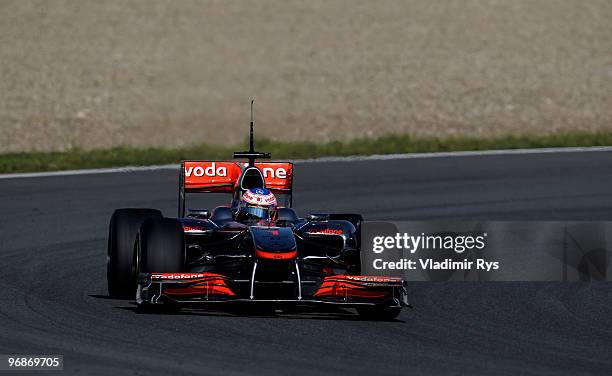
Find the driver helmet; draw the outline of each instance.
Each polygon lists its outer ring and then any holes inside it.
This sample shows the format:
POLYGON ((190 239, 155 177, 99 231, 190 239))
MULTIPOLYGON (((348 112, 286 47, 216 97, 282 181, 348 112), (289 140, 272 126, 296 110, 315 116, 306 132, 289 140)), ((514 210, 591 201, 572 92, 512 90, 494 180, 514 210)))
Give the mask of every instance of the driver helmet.
POLYGON ((239 204, 237 216, 238 219, 249 219, 272 220, 276 218, 277 201, 275 196, 268 188, 254 188, 246 190, 243 194, 239 204))

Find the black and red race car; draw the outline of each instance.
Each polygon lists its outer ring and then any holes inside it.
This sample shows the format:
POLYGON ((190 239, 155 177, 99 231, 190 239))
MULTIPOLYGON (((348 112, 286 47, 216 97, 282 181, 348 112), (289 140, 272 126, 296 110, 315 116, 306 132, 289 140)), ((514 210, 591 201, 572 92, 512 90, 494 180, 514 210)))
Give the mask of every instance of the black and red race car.
POLYGON ((198 306, 205 309, 207 305, 236 302, 263 303, 270 306, 297 306, 336 305, 355 309, 363 318, 387 320, 397 317, 403 307, 408 305, 405 281, 394 277, 360 275, 360 229, 362 218, 359 214, 312 214, 300 219, 292 208, 293 163, 287 162, 256 162, 257 159, 270 158, 270 153, 254 152, 253 131, 251 122, 250 151, 234 153, 234 158, 248 159, 246 163, 234 161, 184 161, 180 166, 178 212, 177 218, 163 217, 160 211, 152 209, 117 209, 111 217, 108 242, 107 277, 109 294, 114 297, 135 298, 140 308, 198 306), (263 186, 273 192, 280 201, 275 221, 252 223, 236 221, 236 206, 246 190, 263 186), (232 196, 230 205, 217 207, 211 212, 199 209, 185 209, 186 197, 192 193, 226 193, 232 196))

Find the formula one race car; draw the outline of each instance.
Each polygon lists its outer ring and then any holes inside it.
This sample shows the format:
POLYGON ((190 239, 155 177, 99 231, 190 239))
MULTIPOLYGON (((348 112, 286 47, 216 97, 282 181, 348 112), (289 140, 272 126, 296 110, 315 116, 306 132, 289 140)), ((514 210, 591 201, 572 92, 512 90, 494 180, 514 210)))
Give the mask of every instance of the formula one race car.
POLYGON ((137 304, 145 311, 157 307, 177 307, 238 302, 260 303, 272 306, 333 305, 355 308, 362 317, 384 320, 396 318, 403 306, 408 306, 405 282, 398 278, 360 275, 360 228, 362 217, 356 214, 313 214, 299 219, 292 207, 293 164, 288 162, 255 162, 261 158, 269 158, 271 154, 255 152, 253 141, 253 125, 251 121, 250 151, 234 153, 234 158, 245 158, 249 163, 213 161, 184 161, 180 167, 178 218, 164 218, 160 211, 152 209, 117 209, 111 218, 108 242, 107 277, 109 295, 116 297, 136 298, 137 304), (213 211, 189 209, 185 214, 185 203, 188 193, 222 192, 233 195, 230 205, 216 207, 213 211))

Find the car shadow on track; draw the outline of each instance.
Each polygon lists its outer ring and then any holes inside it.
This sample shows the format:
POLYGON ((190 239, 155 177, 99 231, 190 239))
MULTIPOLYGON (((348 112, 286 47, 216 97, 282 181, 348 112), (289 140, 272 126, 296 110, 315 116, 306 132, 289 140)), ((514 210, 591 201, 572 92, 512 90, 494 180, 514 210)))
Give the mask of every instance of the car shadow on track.
POLYGON ((98 299, 111 300, 123 300, 118 298, 112 297, 108 295, 98 294, 90 294, 87 296, 98 299))
MULTIPOLYGON (((351 309, 336 307, 323 307, 318 309, 309 307, 296 308, 292 307, 287 307, 279 308, 267 306, 253 306, 249 304, 228 304, 223 307, 202 307, 201 309, 187 308, 176 309, 171 307, 162 307, 155 309, 150 309, 144 310, 136 306, 136 302, 112 298, 107 295, 99 295, 89 294, 90 297, 98 299, 121 301, 130 305, 115 306, 114 308, 142 315, 181 316, 224 317, 237 317, 261 319, 262 318, 310 320, 332 320, 355 321, 373 321, 365 319, 358 315, 351 309)), ((395 319, 387 322, 404 322, 403 320, 395 319)))
MULTIPOLYGON (((114 308, 134 313, 140 315, 183 316, 224 317, 267 318, 294 320, 333 320, 356 321, 370 321, 359 316, 351 309, 336 307, 325 307, 317 309, 310 307, 303 307, 299 308, 291 307, 273 307, 261 305, 255 306, 248 304, 228 304, 223 307, 216 306, 214 307, 207 306, 199 309, 189 308, 184 308, 178 309, 170 307, 162 307, 155 309, 150 309, 144 310, 136 306, 134 301, 113 298, 107 295, 94 294, 90 294, 89 297, 97 299, 110 300, 127 303, 124 305, 119 305, 114 308)), ((390 322, 404 322, 401 320, 395 319, 390 322)))
MULTIPOLYGON (((221 310, 217 308, 213 310, 193 309, 184 309, 172 311, 163 311, 144 312, 137 307, 129 307, 121 306, 116 308, 134 312, 135 314, 154 315, 190 316, 213 317, 236 317, 260 319, 267 318, 293 320, 332 320, 355 321, 372 321, 363 318, 356 314, 348 310, 342 309, 342 311, 333 312, 327 311, 326 312, 301 310, 297 311, 273 310, 267 311, 251 310, 241 310, 228 308, 221 310)), ((404 321, 396 319, 389 322, 402 322, 404 321)))

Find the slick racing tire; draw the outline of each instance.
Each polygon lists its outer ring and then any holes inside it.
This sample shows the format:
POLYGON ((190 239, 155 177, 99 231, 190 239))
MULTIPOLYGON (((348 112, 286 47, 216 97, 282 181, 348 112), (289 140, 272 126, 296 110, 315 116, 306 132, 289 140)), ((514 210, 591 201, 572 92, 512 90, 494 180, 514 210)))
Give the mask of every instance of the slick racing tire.
POLYGON ((357 312, 361 318, 365 320, 384 321, 389 321, 394 319, 398 317, 401 312, 402 308, 400 307, 376 306, 362 306, 356 308, 357 312))
POLYGON ((120 298, 133 298, 136 290, 136 278, 135 269, 133 264, 134 254, 134 246, 137 233, 143 222, 150 218, 161 218, 162 214, 159 210, 149 209, 116 209, 110 220, 107 253, 107 274, 108 292, 111 297, 120 298))
MULTIPOLYGON (((184 236, 184 232, 181 224, 178 220, 169 218, 153 218, 144 222, 139 232, 137 239, 136 263, 138 268, 138 272, 148 273, 153 272, 181 272, 185 271, 186 258, 184 236)), ((176 313, 180 310, 179 306, 169 302, 161 304, 153 304, 146 302, 141 302, 137 304, 139 312, 145 313, 171 314, 176 313)))
POLYGON ((144 222, 139 232, 137 241, 138 245, 138 258, 136 261, 139 271, 144 273, 151 272, 181 272, 185 271, 185 262, 186 258, 185 249, 184 232, 181 224, 178 220, 170 218, 153 218, 144 222))

